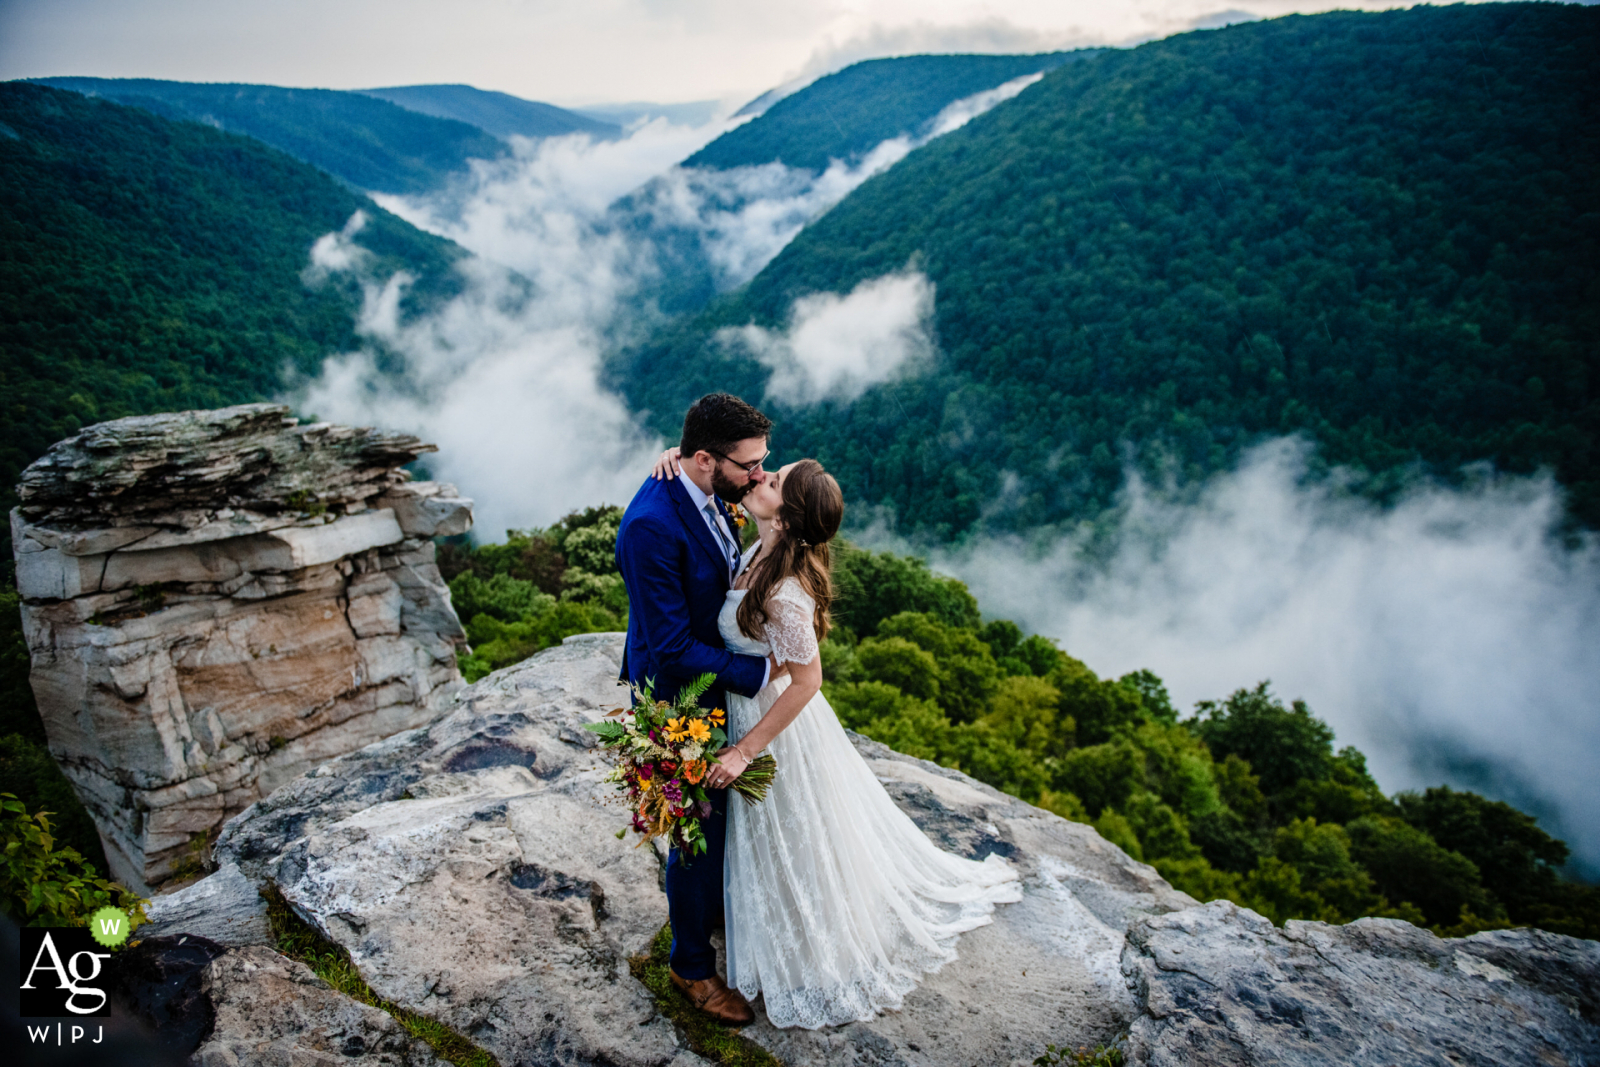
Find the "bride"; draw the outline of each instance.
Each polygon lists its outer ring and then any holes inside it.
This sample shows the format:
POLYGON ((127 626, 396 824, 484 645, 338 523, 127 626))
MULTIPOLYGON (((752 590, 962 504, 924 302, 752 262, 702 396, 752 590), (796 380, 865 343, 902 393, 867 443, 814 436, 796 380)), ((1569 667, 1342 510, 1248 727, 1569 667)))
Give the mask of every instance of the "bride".
POLYGON ((761 804, 729 803, 724 882, 728 984, 752 1001, 760 994, 769 1020, 774 1026, 815 1028, 869 1020, 882 1010, 897 1009, 923 976, 953 959, 959 934, 990 922, 994 905, 1021 899, 1017 873, 996 855, 978 863, 940 850, 894 803, 850 741, 821 690, 820 640, 828 634, 831 591, 828 544, 842 521, 843 499, 836 481, 813 459, 784 466, 743 498, 761 536, 745 557, 719 618, 720 633, 731 651, 775 658, 790 669, 750 699, 729 693, 728 734, 737 741, 719 753, 707 784, 725 788, 764 750, 774 756, 779 769, 768 796, 761 804))

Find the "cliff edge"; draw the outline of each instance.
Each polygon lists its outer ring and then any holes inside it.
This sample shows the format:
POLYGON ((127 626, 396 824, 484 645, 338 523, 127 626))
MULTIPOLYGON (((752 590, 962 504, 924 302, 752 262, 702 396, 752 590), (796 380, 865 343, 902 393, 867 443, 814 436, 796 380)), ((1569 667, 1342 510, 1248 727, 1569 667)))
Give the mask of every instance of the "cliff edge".
MULTIPOLYGON (((256 803, 226 826, 215 849, 224 869, 204 881, 154 900, 148 936, 198 932, 226 948, 210 966, 222 977, 249 944, 267 939, 257 887, 271 882, 303 917, 344 948, 378 996, 443 1022, 508 1063, 694 1066, 703 1063, 629 972, 628 959, 644 952, 667 918, 660 855, 614 836, 627 820, 609 797, 592 735, 582 729, 624 698, 616 682, 622 634, 581 635, 465 689, 445 717, 326 763, 256 803)), ((1025 896, 959 941, 960 958, 923 982, 900 1011, 829 1031, 778 1031, 761 1019, 743 1032, 791 1067, 1028 1065, 1050 1045, 1075 1047, 1122 1039, 1131 1063, 1264 1064, 1590 1062, 1597 1037, 1600 944, 1532 931, 1507 931, 1448 942, 1402 922, 1368 920, 1345 927, 1297 922, 1284 931, 1224 901, 1201 906, 1093 832, 955 773, 856 737, 857 747, 899 805, 943 847, 976 858, 997 852, 1020 869, 1025 896)), ((207 978, 220 1026, 198 1055, 287 1041, 271 1013, 233 1004, 234 984, 207 978)))

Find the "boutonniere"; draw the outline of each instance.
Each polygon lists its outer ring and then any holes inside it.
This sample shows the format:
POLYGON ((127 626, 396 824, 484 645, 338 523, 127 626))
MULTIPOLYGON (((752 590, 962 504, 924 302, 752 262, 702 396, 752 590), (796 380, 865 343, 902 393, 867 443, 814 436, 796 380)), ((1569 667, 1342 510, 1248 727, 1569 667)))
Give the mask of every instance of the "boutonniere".
POLYGON ((729 502, 726 506, 733 522, 736 528, 742 531, 748 520, 745 511, 737 504, 729 502))

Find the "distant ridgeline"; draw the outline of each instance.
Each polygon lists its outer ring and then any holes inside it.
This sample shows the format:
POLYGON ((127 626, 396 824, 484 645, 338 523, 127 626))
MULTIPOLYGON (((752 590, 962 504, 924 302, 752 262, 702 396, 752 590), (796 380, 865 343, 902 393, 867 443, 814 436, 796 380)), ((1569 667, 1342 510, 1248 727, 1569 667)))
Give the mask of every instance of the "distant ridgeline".
POLYGON ((354 348, 360 285, 346 275, 311 286, 303 279, 313 242, 364 210, 369 221, 353 240, 370 253, 375 271, 409 270, 418 279, 405 298, 406 312, 413 315, 454 292, 460 281, 452 267, 464 250, 397 219, 320 171, 249 138, 48 87, 16 82, 0 86, 0 354, 5 416, 0 432, 0 505, 9 510, 21 468, 84 425, 129 414, 214 407, 272 397, 284 386, 283 372, 315 373, 328 353, 354 348))
POLYGON ((750 285, 612 361, 613 382, 665 432, 695 395, 720 387, 759 401, 771 372, 739 349, 714 340, 723 327, 784 325, 797 296, 839 292, 910 265, 937 284, 937 364, 855 400, 790 409, 772 397, 780 451, 822 458, 852 497, 891 504, 903 529, 943 538, 979 528, 1027 530, 1096 515, 1111 503, 1122 479, 1121 446, 1134 443, 1144 469, 1194 479, 1228 466, 1244 446, 1266 435, 1305 431, 1321 443, 1321 460, 1366 469, 1380 494, 1417 461, 1446 476, 1477 459, 1514 472, 1553 468, 1579 521, 1600 525, 1600 270, 1600 8, 1557 4, 1490 4, 1293 17, 1180 36, 1063 65, 1029 89, 869 181, 797 237, 750 285), (981 519, 1004 473, 1017 477, 1012 504, 981 519))
MULTIPOLYGON (((737 178, 724 181, 722 171, 779 164, 801 172, 820 173, 837 161, 853 166, 885 140, 926 136, 931 122, 949 105, 1019 78, 1092 56, 1094 49, 1074 52, 1030 55, 927 55, 862 61, 822 78, 762 109, 767 93, 740 112, 758 111, 755 118, 724 134, 680 164, 681 171, 654 179, 611 205, 606 221, 612 228, 649 243, 661 269, 642 296, 673 316, 696 313, 743 278, 730 282, 716 267, 717 255, 707 245, 708 230, 699 222, 683 224, 684 181, 714 210, 737 211, 745 206, 745 185, 737 178)), ((776 180, 769 174, 755 184, 776 180)), ((806 183, 794 181, 795 193, 806 183)))
POLYGON ((1075 52, 1028 55, 928 55, 879 59, 861 62, 818 80, 768 107, 757 119, 727 132, 685 160, 682 166, 724 169, 778 162, 819 172, 835 160, 848 160, 863 155, 882 142, 904 134, 914 134, 950 103, 997 87, 1006 82, 1096 54, 1095 49, 1075 52))
MULTIPOLYGON (((1196 717, 1180 720, 1159 678, 1145 670, 1112 680, 1007 620, 981 622, 979 605, 961 582, 933 574, 920 560, 841 545, 835 556, 836 629, 822 647, 826 692, 844 724, 905 753, 939 762, 1070 819, 1086 823, 1201 901, 1227 896, 1281 923, 1292 917, 1342 922, 1366 915, 1397 916, 1457 936, 1514 922, 1588 938, 1600 938, 1600 889, 1562 880, 1558 872, 1569 853, 1530 817, 1503 803, 1444 787, 1386 798, 1354 748, 1333 749, 1333 731, 1298 701, 1287 707, 1263 684, 1199 706, 1196 717)), ((475 651, 461 666, 469 681, 521 660, 573 633, 626 629, 627 599, 613 561, 619 507, 575 512, 546 530, 513 531, 504 545, 441 546, 440 562, 475 651)))
POLYGON ((469 123, 499 138, 515 136, 538 138, 581 133, 600 139, 614 139, 622 133, 619 125, 576 112, 498 92, 481 90, 465 85, 416 85, 356 91, 362 95, 383 99, 415 112, 469 123))
POLYGON ((462 85, 413 86, 357 91, 289 88, 261 85, 54 76, 33 82, 135 106, 170 119, 198 121, 231 132, 248 135, 322 169, 358 189, 391 194, 419 194, 438 188, 449 176, 465 170, 472 159, 496 159, 510 154, 503 137, 518 135, 533 138, 580 132, 603 138, 620 135, 619 127, 548 105, 462 85))

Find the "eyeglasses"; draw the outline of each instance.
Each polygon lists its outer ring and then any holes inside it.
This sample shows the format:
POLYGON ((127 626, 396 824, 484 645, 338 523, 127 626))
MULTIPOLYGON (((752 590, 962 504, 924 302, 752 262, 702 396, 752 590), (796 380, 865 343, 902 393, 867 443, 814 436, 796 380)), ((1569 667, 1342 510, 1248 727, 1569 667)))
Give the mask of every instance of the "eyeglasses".
POLYGON ((770 450, 755 462, 745 463, 734 460, 725 454, 715 450, 709 450, 715 455, 743 469, 747 476, 754 473, 754 471, 760 468, 772 454, 770 450))

